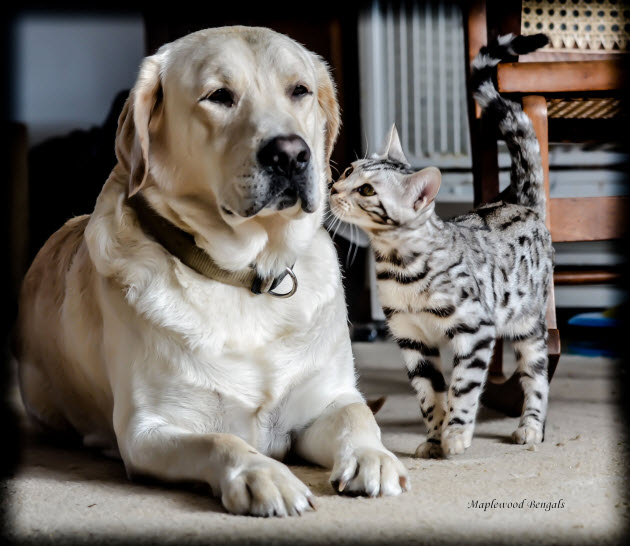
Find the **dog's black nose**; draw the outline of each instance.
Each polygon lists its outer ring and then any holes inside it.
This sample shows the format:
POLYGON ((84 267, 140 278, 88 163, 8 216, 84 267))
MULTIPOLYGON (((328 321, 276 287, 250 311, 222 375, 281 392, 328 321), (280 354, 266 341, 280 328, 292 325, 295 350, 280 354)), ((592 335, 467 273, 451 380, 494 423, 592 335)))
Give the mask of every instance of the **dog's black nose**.
POLYGON ((276 174, 282 175, 290 178, 295 175, 304 172, 310 160, 311 151, 305 141, 297 135, 289 135, 287 136, 280 136, 273 138, 263 145, 258 154, 258 161, 264 167, 269 168, 276 174))

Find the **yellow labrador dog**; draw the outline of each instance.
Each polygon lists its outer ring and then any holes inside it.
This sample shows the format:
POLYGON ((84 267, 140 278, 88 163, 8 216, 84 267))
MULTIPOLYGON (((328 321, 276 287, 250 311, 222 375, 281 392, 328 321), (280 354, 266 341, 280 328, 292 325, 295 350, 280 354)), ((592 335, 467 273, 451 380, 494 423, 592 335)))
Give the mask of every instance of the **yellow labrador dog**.
POLYGON ((340 272, 334 247, 322 223, 330 154, 340 122, 333 83, 323 60, 285 36, 263 28, 227 27, 200 31, 166 45, 142 63, 137 81, 120 117, 116 142, 117 164, 103 188, 92 214, 68 221, 40 250, 25 279, 21 295, 15 349, 23 400, 30 415, 49 428, 75 430, 86 445, 121 455, 129 476, 148 475, 167 481, 206 481, 229 512, 267 516, 298 514, 312 507, 312 492, 279 461, 290 448, 307 460, 332 469, 331 480, 337 491, 357 495, 398 495, 408 487, 406 469, 381 442, 379 429, 356 384, 340 272))

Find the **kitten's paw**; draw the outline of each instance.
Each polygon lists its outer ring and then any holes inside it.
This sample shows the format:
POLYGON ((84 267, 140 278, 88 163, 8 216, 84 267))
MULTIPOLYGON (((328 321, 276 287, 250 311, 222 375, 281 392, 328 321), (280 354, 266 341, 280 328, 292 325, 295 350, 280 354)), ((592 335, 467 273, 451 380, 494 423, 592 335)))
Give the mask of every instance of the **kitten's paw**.
POLYGON ((513 442, 517 444, 538 444, 542 442, 543 438, 543 434, 542 425, 538 424, 529 424, 520 426, 512 435, 513 442))
POLYGON ((448 428, 443 431, 441 445, 444 456, 448 457, 463 453, 471 444, 471 440, 472 434, 468 433, 465 429, 459 428, 448 428))
POLYGON ((417 448, 415 452, 414 457, 419 458, 443 458, 443 452, 440 443, 432 442, 428 441, 420 444, 417 448))
POLYGON ((395 496, 409 489, 409 483, 408 472, 402 463, 390 452, 385 449, 367 448, 356 448, 352 452, 339 457, 335 462, 330 479, 334 489, 339 493, 355 496, 361 495, 373 497, 378 495, 395 496))

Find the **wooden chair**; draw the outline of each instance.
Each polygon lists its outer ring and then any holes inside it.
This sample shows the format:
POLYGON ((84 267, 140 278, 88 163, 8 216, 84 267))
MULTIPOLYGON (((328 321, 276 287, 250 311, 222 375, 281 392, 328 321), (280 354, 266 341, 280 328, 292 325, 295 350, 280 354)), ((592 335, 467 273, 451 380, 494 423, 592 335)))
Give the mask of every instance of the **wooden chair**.
MULTIPOLYGON (((621 238, 628 199, 624 197, 589 197, 549 198, 549 141, 573 141, 610 140, 605 137, 621 133, 621 95, 624 85, 624 64, 628 38, 627 12, 629 5, 614 9, 615 2, 544 0, 540 1, 490 0, 486 2, 476 0, 467 4, 465 26, 468 66, 481 47, 498 35, 543 32, 551 37, 551 46, 514 61, 501 63, 497 68, 497 86, 500 92, 522 101, 524 111, 531 119, 540 144, 547 204, 546 222, 554 242, 607 240, 621 238), (617 16, 620 22, 609 21, 617 16)), ((476 204, 493 201, 499 193, 497 149, 497 130, 483 118, 471 95, 469 86, 468 103, 473 161, 474 195, 476 204)), ((616 282, 620 276, 617 270, 609 268, 556 268, 547 311, 548 330, 549 382, 553 377, 560 355, 560 340, 556 320, 553 284, 576 284, 616 282)), ((489 372, 489 379, 482 399, 485 405, 514 417, 521 414, 523 394, 517 374, 506 380, 502 370, 502 343, 498 342, 489 372)))

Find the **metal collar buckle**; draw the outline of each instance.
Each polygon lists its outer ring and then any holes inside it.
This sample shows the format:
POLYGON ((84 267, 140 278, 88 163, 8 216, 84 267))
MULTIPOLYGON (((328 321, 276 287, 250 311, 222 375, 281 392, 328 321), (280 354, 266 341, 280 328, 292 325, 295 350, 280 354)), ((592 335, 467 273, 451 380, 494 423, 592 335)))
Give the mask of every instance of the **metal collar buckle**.
POLYGON ((292 288, 288 292, 284 293, 280 293, 274 292, 271 288, 267 292, 268 294, 279 298, 287 298, 293 296, 297 290, 298 286, 297 278, 291 268, 287 267, 286 270, 286 274, 291 278, 292 282, 292 288))

